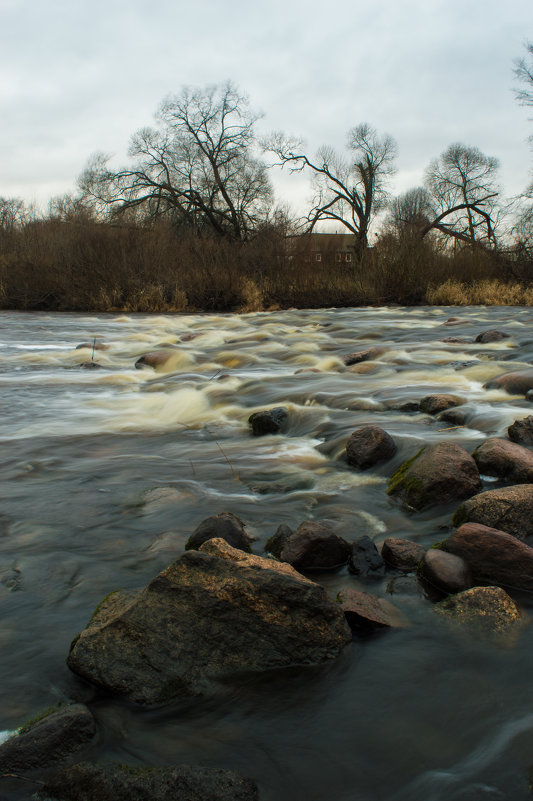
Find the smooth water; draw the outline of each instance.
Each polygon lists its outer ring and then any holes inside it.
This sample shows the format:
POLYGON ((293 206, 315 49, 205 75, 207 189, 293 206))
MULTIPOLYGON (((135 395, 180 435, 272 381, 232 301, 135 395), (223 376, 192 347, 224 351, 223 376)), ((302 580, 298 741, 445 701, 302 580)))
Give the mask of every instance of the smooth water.
MULTIPOLYGON (((427 442, 452 441, 471 450, 487 436, 504 436, 508 424, 533 412, 526 400, 482 387, 490 377, 533 362, 532 309, 471 307, 462 309, 396 308, 298 311, 236 315, 121 316, 0 313, 1 484, 0 525, 0 730, 10 730, 43 708, 76 697, 89 703, 99 723, 99 735, 90 758, 152 764, 195 763, 238 770, 258 780, 263 801, 439 801, 529 798, 527 769, 533 762, 533 627, 526 628, 517 645, 505 649, 456 634, 434 615, 429 601, 396 594, 393 599, 413 621, 411 628, 356 641, 336 662, 321 669, 275 673, 227 687, 220 697, 145 710, 94 691, 70 673, 64 662, 72 639, 84 627, 98 602, 113 589, 141 587, 182 552, 186 539, 204 517, 230 510, 246 521, 258 554, 281 522, 295 527, 305 519, 327 521, 348 540, 368 533, 378 544, 387 536, 407 537, 428 546, 446 536, 454 504, 409 516, 385 495, 388 475, 427 442), (345 441, 353 429, 370 422, 383 426, 400 445, 395 459, 375 470, 359 473, 342 461, 345 441), (452 391, 468 400, 468 427, 457 428, 422 414, 399 411, 398 406, 433 392, 452 391), (278 404, 290 409, 290 429, 284 436, 251 437, 247 421, 252 412, 278 404), (442 343, 446 336, 472 336, 493 327, 506 332, 511 338, 490 345, 442 343), (135 370, 136 358, 165 344, 175 345, 164 368, 135 370), (374 345, 387 348, 377 361, 345 368, 342 356, 374 345), (102 369, 79 369, 93 354, 74 347, 95 338, 110 348, 93 352, 102 369), (453 313, 464 321, 456 326, 443 325, 453 313)), ((344 571, 316 576, 332 595, 347 585, 386 595, 386 583, 363 581, 344 571)))

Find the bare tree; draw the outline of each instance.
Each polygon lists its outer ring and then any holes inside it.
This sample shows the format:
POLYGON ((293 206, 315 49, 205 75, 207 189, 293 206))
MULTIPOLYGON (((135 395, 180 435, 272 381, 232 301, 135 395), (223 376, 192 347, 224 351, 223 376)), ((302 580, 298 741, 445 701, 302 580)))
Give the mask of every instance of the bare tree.
POLYGON ((523 85, 515 91, 515 96, 520 105, 529 106, 533 106, 533 42, 526 42, 525 46, 527 55, 526 56, 516 60, 514 72, 516 79, 523 85))
POLYGON ((223 85, 197 89, 184 88, 181 94, 164 99, 156 116, 156 127, 142 129, 133 136, 128 152, 133 162, 127 167, 114 171, 108 165, 108 158, 101 154, 95 156, 79 181, 83 192, 102 208, 112 208, 119 212, 140 208, 146 219, 168 216, 176 222, 211 231, 240 240, 246 239, 268 215, 272 200, 271 186, 265 166, 256 156, 254 127, 259 116, 250 110, 248 101, 230 82, 223 85))
POLYGON ((388 216, 386 222, 387 226, 394 232, 400 234, 408 232, 421 235, 428 225, 430 221, 434 216, 432 200, 428 190, 423 187, 416 187, 395 198, 390 203, 388 216))
POLYGON ((387 197, 387 180, 394 172, 394 161, 397 150, 394 140, 389 136, 379 136, 373 127, 365 123, 351 129, 348 133, 346 155, 339 155, 333 148, 325 146, 319 149, 316 159, 312 160, 302 151, 302 143, 298 140, 291 140, 281 133, 274 134, 264 145, 265 149, 275 154, 278 166, 288 166, 291 172, 307 170, 312 173, 315 192, 311 208, 304 221, 307 231, 312 231, 319 221, 332 221, 340 224, 354 235, 356 255, 360 255, 368 246, 369 229, 374 216, 384 207, 387 197))
POLYGON ((422 237, 435 230, 461 241, 473 248, 479 244, 496 244, 495 227, 498 211, 497 202, 499 191, 496 184, 496 174, 499 164, 496 158, 486 156, 478 148, 466 146, 462 144, 453 144, 430 164, 425 175, 425 185, 431 200, 432 216, 421 230, 422 237))

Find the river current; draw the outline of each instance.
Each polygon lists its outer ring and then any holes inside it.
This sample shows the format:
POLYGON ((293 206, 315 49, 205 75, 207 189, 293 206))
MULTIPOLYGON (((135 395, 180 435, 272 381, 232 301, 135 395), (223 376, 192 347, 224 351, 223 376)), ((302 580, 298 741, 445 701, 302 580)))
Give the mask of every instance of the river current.
MULTIPOLYGON (((533 626, 527 626, 517 643, 507 649, 457 633, 432 613, 430 601, 405 595, 391 597, 412 621, 412 627, 356 641, 327 668, 285 671, 229 686, 221 697, 144 710, 96 691, 70 673, 65 662, 71 640, 87 623, 97 603, 112 590, 141 587, 182 553, 187 538, 206 516, 230 510, 246 523, 258 554, 281 522, 294 528, 306 519, 327 522, 349 541, 367 533, 378 545, 388 536, 406 537, 428 547, 446 536, 455 504, 410 515, 386 495, 388 475, 427 442, 452 441, 471 451, 488 436, 505 436, 508 424, 533 412, 526 399, 483 387, 492 376, 533 363, 533 309, 512 307, 422 308, 292 310, 241 315, 105 315, 0 313, 1 484, 0 525, 0 730, 8 732, 44 708, 76 697, 90 705, 100 728, 91 759, 152 764, 192 763, 238 770, 259 782, 261 801, 445 801, 529 798, 527 770, 533 763, 533 626), (364 473, 350 468, 343 458, 344 445, 352 430, 370 422, 381 425, 400 446, 393 461, 364 473), (460 427, 400 407, 433 392, 452 392, 466 399, 467 425, 460 427), (287 433, 253 438, 247 422, 251 412, 282 405, 290 411, 287 433), (169 360, 161 368, 134 369, 141 355, 171 345, 169 360), (375 345, 385 350, 376 360, 345 368, 343 356, 375 345), (472 341, 478 333, 496 327, 510 338, 484 345, 472 341), (96 339, 107 350, 75 349, 96 339), (465 343, 442 342, 451 335, 470 339, 465 343), (77 367, 93 359, 101 369, 77 367), (445 325, 453 314, 461 321, 445 325)), ((364 580, 343 571, 313 575, 333 596, 345 585, 388 597, 385 582, 364 580)), ((521 596, 521 605, 533 608, 533 599, 521 596)), ((485 489, 499 484, 486 477, 485 489)), ((19 798, 14 790, 1 798, 19 798)))

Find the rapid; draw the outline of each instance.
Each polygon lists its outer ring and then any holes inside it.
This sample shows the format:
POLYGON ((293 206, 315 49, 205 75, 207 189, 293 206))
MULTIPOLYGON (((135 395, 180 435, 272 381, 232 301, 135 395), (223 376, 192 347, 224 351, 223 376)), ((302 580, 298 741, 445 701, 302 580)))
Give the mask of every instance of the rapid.
MULTIPOLYGON (((445 538, 456 503, 410 515, 386 495, 388 476, 426 443, 453 441, 471 451, 487 437, 506 436, 507 425, 533 412, 525 398, 483 388, 492 377, 533 363, 533 309, 520 307, 398 308, 299 310, 247 314, 107 315, 0 312, 1 486, 0 521, 0 732, 7 733, 44 708, 74 698, 89 704, 100 726, 93 759, 144 764, 200 764, 237 770, 257 780, 262 801, 446 801, 529 798, 527 769, 533 764, 533 626, 527 627, 514 647, 503 648, 459 634, 435 618, 429 601, 411 596, 392 597, 413 622, 409 628, 354 641, 337 661, 321 669, 293 669, 228 686, 220 697, 175 703, 148 711, 98 692, 70 673, 65 663, 71 640, 86 625, 95 607, 111 590, 141 587, 182 553, 187 537, 206 516, 229 510, 246 522, 257 554, 282 522, 294 528, 305 519, 328 522, 348 541, 367 534, 379 545, 388 536, 405 537, 428 547, 445 538), (400 448, 392 461, 363 473, 347 466, 342 454, 350 432, 369 422, 391 433, 400 448), (452 392, 467 400, 468 425, 457 427, 404 406, 433 392, 452 392), (287 407, 290 426, 285 434, 253 438, 247 420, 253 412, 277 406, 287 407), (375 345, 384 351, 375 359, 346 368, 343 356, 375 345), (166 349, 169 355, 162 366, 134 368, 142 354, 166 349), (476 334, 495 327, 510 337, 490 344, 474 343, 476 334), (452 335, 473 341, 442 342, 452 335), (99 368, 79 367, 94 361, 99 368)), ((344 570, 312 575, 334 596, 345 585, 386 596, 386 582, 363 580, 344 570)), ((518 600, 531 613, 533 599, 524 595, 518 600)), ((484 489, 499 484, 484 476, 484 489)))

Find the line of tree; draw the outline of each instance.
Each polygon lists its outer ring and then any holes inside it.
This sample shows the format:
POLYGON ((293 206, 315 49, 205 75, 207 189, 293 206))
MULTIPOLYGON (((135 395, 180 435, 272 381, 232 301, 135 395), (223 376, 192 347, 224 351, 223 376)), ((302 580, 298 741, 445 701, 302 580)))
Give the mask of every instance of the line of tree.
MULTIPOLYGON (((80 177, 78 194, 51 199, 47 215, 41 215, 17 198, 0 198, 0 292, 8 299, 16 294, 15 266, 23 275, 29 298, 37 274, 54 273, 55 290, 43 289, 43 296, 60 294, 61 275, 71 274, 73 287, 84 269, 90 282, 90 265, 101 259, 100 280, 110 283, 113 272, 117 277, 109 294, 120 296, 135 249, 144 249, 135 280, 135 293, 149 280, 151 266, 158 260, 164 297, 168 296, 177 264, 188 264, 186 295, 195 309, 203 304, 201 297, 194 301, 196 275, 205 275, 206 291, 218 281, 216 265, 232 275, 230 290, 209 294, 208 307, 231 306, 239 280, 227 265, 238 264, 255 285, 275 303, 295 302, 282 286, 281 272, 287 273, 287 236, 332 228, 350 234, 354 257, 350 268, 357 278, 371 272, 375 285, 381 269, 381 289, 362 298, 391 299, 397 278, 397 293, 418 302, 425 291, 421 273, 431 282, 449 274, 452 258, 456 275, 479 277, 495 274, 529 282, 533 276, 533 181, 519 198, 504 200, 498 184, 498 160, 473 146, 455 142, 427 165, 422 184, 394 198, 390 193, 398 155, 395 140, 364 122, 348 130, 344 151, 325 145, 312 155, 301 140, 278 131, 261 138, 257 130, 260 116, 232 83, 194 89, 186 88, 161 102, 153 126, 138 130, 131 139, 127 162, 118 168, 106 154, 94 154, 80 177), (309 175, 311 192, 307 212, 297 220, 285 207, 276 205, 271 179, 274 169, 309 175), (46 255, 46 248, 56 253, 56 262, 46 255), (118 234, 128 228, 136 234, 118 234)), ((533 43, 527 43, 524 57, 515 62, 516 100, 525 107, 533 107, 533 43)), ((338 300, 351 303, 352 295, 341 290, 338 300)), ((303 271, 289 280, 302 283, 303 271)), ((59 299, 55 307, 68 307, 68 301, 59 299)))

